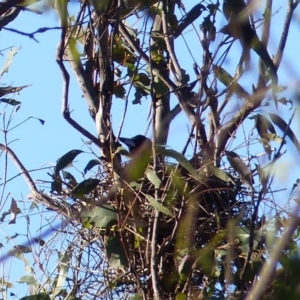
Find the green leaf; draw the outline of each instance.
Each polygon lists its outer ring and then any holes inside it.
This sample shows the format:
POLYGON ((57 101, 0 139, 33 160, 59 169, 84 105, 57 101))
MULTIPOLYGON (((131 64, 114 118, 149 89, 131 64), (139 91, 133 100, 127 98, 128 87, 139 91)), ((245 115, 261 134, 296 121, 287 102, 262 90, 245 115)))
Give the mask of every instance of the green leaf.
POLYGON ((142 294, 135 294, 135 295, 129 298, 129 300, 143 300, 144 299, 142 294))
POLYGON ((74 176, 70 173, 64 170, 62 170, 62 173, 65 181, 68 181, 68 185, 72 188, 73 188, 78 184, 74 176))
POLYGON ((158 152, 165 156, 173 158, 183 167, 191 174, 191 176, 195 178, 195 179, 199 179, 198 173, 197 172, 192 166, 188 160, 180 153, 174 150, 170 149, 164 149, 162 148, 158 150, 158 152))
POLYGON ((148 179, 155 187, 157 190, 160 187, 161 181, 157 175, 153 170, 149 169, 147 169, 146 172, 145 172, 148 179))
POLYGON ((103 228, 107 229, 114 225, 118 223, 118 216, 117 212, 113 206, 107 204, 100 207, 96 207, 92 209, 87 208, 80 214, 80 218, 85 222, 87 222, 98 228, 103 228))
POLYGON ((175 297, 175 300, 184 300, 188 299, 187 295, 184 293, 177 293, 175 297))
POLYGON ((278 127, 284 132, 286 132, 286 134, 294 144, 299 153, 300 153, 300 144, 296 136, 292 130, 289 126, 280 116, 270 113, 269 114, 269 115, 273 123, 278 127))
POLYGON ((96 159, 91 159, 93 160, 90 160, 84 169, 84 174, 85 174, 91 169, 95 166, 98 165, 102 164, 101 163, 100 161, 96 159))
POLYGON ((76 185, 72 191, 71 192, 74 196, 79 197, 81 197, 87 194, 96 189, 96 188, 99 184, 100 181, 97 179, 90 178, 90 179, 85 180, 76 185))
POLYGON ((16 281, 19 283, 27 283, 25 284, 32 285, 30 284, 36 285, 37 283, 36 278, 35 280, 34 276, 30 275, 26 275, 24 276, 23 276, 19 279, 16 281))
POLYGON ((165 94, 169 91, 165 84, 166 83, 164 83, 156 76, 154 76, 154 80, 153 85, 155 91, 158 96, 158 97, 165 94))
POLYGON ((274 127, 270 121, 264 116, 260 114, 258 114, 255 116, 251 118, 255 118, 256 122, 256 128, 259 134, 262 138, 266 138, 266 136, 268 132, 269 131, 274 134, 276 134, 275 128, 274 127))
POLYGON ((13 99, 3 98, 2 99, 1 97, 0 102, 6 103, 13 106, 20 105, 21 103, 22 102, 13 99))
POLYGON ((148 195, 146 195, 146 197, 148 200, 150 205, 154 208, 162 213, 163 213, 171 217, 173 217, 173 213, 166 207, 164 206, 153 198, 152 196, 148 195))
POLYGON ((231 94, 235 92, 239 98, 245 98, 249 96, 249 94, 245 91, 241 85, 237 83, 235 78, 230 75, 226 70, 219 66, 215 65, 213 65, 213 71, 218 80, 222 83, 227 87, 229 87, 229 90, 231 94))
POLYGON ((68 152, 58 159, 55 168, 55 174, 57 175, 59 172, 60 171, 66 167, 70 164, 71 164, 73 160, 74 160, 77 155, 83 152, 82 150, 76 150, 76 149, 68 152))
POLYGON ((218 178, 225 182, 229 182, 229 181, 233 184, 235 185, 235 183, 225 172, 218 168, 210 164, 208 167, 208 170, 210 174, 212 174, 218 178))
POLYGON ((9 255, 18 259, 19 259, 24 262, 26 268, 29 272, 31 270, 31 266, 29 261, 25 258, 24 254, 14 247, 14 248, 8 251, 8 255, 9 255))
POLYGON ((113 94, 118 98, 125 99, 126 94, 126 90, 122 84, 118 83, 116 84, 115 82, 113 89, 113 94))
POLYGON ((138 87, 135 86, 135 90, 136 90, 134 94, 134 98, 132 102, 132 104, 141 104, 141 98, 144 97, 148 96, 148 93, 143 90, 142 88, 138 87))
POLYGON ((44 293, 41 293, 33 295, 29 296, 26 296, 19 299, 20 300, 51 300, 50 296, 48 294, 44 293))
POLYGON ((51 183, 51 191, 55 191, 59 193, 62 191, 62 180, 59 174, 58 172, 58 174, 53 176, 54 178, 54 179, 51 183))
POLYGON ((136 58, 134 55, 126 45, 124 44, 122 39, 120 38, 116 38, 115 41, 113 48, 113 60, 123 66, 132 67, 136 62, 136 58))
POLYGON ((124 248, 124 241, 126 240, 121 241, 120 237, 117 235, 113 235, 115 236, 109 236, 107 242, 106 246, 106 250, 108 258, 108 262, 110 266, 111 267, 117 269, 123 268, 128 266, 128 263, 127 254, 124 248))
POLYGON ((69 270, 69 266, 71 258, 71 254, 69 250, 68 250, 63 253, 62 252, 58 252, 59 258, 59 267, 58 265, 59 272, 55 287, 53 293, 53 297, 57 296, 59 294, 63 287, 65 283, 67 275, 69 270))

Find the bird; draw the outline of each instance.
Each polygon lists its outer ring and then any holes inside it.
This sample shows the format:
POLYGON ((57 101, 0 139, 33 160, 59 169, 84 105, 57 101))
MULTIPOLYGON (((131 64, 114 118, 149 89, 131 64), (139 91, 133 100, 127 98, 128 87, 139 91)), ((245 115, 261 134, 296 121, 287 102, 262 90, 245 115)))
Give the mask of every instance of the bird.
POLYGON ((123 143, 128 147, 129 153, 133 153, 145 146, 146 148, 146 145, 150 147, 151 145, 151 140, 143 135, 137 135, 131 138, 119 137, 119 140, 123 143))
POLYGON ((225 153, 227 157, 227 159, 232 168, 239 174, 240 179, 242 183, 253 191, 254 190, 253 186, 254 182, 251 171, 250 170, 247 166, 242 160, 235 152, 231 151, 225 151, 225 153))
POLYGON ((196 5, 182 18, 182 19, 180 23, 174 32, 174 37, 177 38, 183 31, 183 30, 196 20, 201 14, 204 11, 202 10, 206 10, 205 6, 200 3, 196 5))
POLYGON ((272 60, 265 46, 259 39, 257 35, 255 30, 251 25, 249 19, 249 15, 247 10, 247 6, 243 0, 223 0, 223 11, 224 15, 228 21, 228 25, 226 25, 224 30, 220 32, 226 33, 230 35, 234 38, 239 40, 242 46, 244 54, 245 62, 249 64, 250 54, 251 47, 258 55, 265 66, 269 77, 272 81, 272 83, 275 87, 278 84, 277 69, 272 60))

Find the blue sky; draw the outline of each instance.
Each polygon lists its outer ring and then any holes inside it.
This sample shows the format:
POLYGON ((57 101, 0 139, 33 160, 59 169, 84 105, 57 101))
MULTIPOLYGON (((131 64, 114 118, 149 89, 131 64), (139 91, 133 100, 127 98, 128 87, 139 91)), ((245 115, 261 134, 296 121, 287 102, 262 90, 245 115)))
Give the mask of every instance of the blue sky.
MULTIPOLYGON (((28 170, 35 169, 54 164, 59 157, 71 149, 80 149, 87 150, 81 140, 81 135, 65 122, 61 113, 62 84, 60 71, 55 61, 56 49, 60 34, 58 30, 51 30, 35 36, 39 43, 26 37, 2 29, 0 33, 0 50, 12 46, 17 47, 22 46, 15 57, 8 73, 3 76, 1 84, 17 86, 33 84, 17 95, 15 99, 22 102, 21 108, 13 118, 12 126, 16 125, 31 116, 45 120, 45 125, 41 125, 39 121, 31 119, 7 134, 8 140, 13 141, 10 145, 28 170)), ((298 41, 299 37, 299 8, 298 19, 293 21, 283 61, 279 73, 279 83, 291 86, 285 95, 288 99, 295 95, 297 83, 299 87, 299 74, 300 66, 298 41), (291 80, 298 77, 297 81, 291 80)), ((41 27, 50 27, 57 26, 57 19, 54 11, 50 10, 41 15, 37 15, 29 12, 21 12, 18 18, 7 26, 26 32, 32 32, 41 27)), ((147 126, 146 117, 148 113, 150 100, 145 98, 141 105, 132 105, 130 99, 128 114, 122 136, 133 136, 137 134, 144 133, 147 126)), ((72 117, 96 135, 95 125, 89 115, 85 102, 79 89, 75 78, 71 75, 70 98, 72 117)), ((168 144, 176 150, 180 151, 186 140, 189 123, 182 112, 171 126, 170 137, 168 144)), ((9 192, 17 200, 25 199, 30 191, 23 179, 19 176, 7 185, 3 193, 2 206, 9 192)), ((16 225, 8 227, 6 222, 2 224, 0 239, 4 245, 3 253, 12 247, 13 243, 7 244, 3 236, 13 234, 17 232, 25 234, 27 229, 25 218, 19 217, 16 225)), ((191 81, 196 78, 191 70, 193 62, 180 36, 176 42, 180 54, 179 59, 183 67, 191 74, 191 81)), ((201 65, 201 59, 202 51, 199 45, 198 37, 192 31, 184 35, 197 62, 201 65)), ((278 0, 274 2, 273 10, 278 12, 272 19, 273 32, 281 33, 280 29, 283 23, 284 9, 282 2, 278 0)), ((113 109, 113 122, 117 133, 125 103, 120 99, 115 99, 113 109)), ((240 46, 236 41, 234 48, 237 54, 236 61, 230 60, 225 61, 224 68, 233 73, 239 56, 240 46)), ((274 54, 280 35, 272 35, 269 48, 270 54, 274 54)), ((295 163, 299 163, 299 155, 291 145, 287 156, 295 163)), ((250 72, 244 76, 242 80, 247 90, 251 92, 252 77, 250 72)), ((45 171, 31 174, 35 180, 51 180, 45 171)), ((11 161, 8 161, 8 178, 19 173, 11 161)), ((80 155, 81 164, 76 165, 82 170, 86 162, 92 157, 86 153, 80 155)), ((296 171, 290 175, 285 171, 282 178, 294 182, 299 176, 296 171)), ((6 111, 6 121, 11 110, 1 103, 0 118, 6 111)), ((14 269, 23 270, 25 275, 24 265, 14 260, 12 265, 14 269)), ((288 109, 280 106, 280 116, 286 119, 289 114, 288 109)), ((3 51, 0 61, 0 65, 4 65, 7 51, 3 51)), ((299 122, 294 121, 292 127, 295 132, 299 132, 299 122)), ((216 42, 212 44, 212 49, 217 46, 223 35, 218 34, 216 42)), ((185 1, 187 12, 195 2, 191 1, 185 1)), ((255 69, 257 59, 252 52, 252 62, 255 69)), ((9 196, 3 210, 8 210, 10 202, 9 196)), ((16 273, 11 270, 13 277, 19 278, 22 273, 16 273)), ((26 242, 25 238, 17 240, 19 244, 26 242)), ((80 172, 71 171, 80 178, 80 172)), ((32 232, 35 237, 36 233, 38 225, 32 232)), ((3 153, 0 162, 4 166, 3 153)), ((263 151, 262 147, 257 149, 258 153, 263 151)), ((196 29, 200 22, 195 21, 196 29)), ((253 123, 247 122, 252 129, 253 123)), ((2 144, 4 135, 0 135, 2 144)), ((245 154, 247 153, 242 150, 238 153, 245 154)), ((32 214, 39 214, 36 209, 32 214)), ((18 202, 19 206, 23 209, 21 202, 18 202)), ((40 220, 33 216, 32 220, 40 220)), ((7 263, 4 268, 10 268, 7 263)), ((0 124, 3 129, 2 118, 0 124)), ((242 141, 237 139, 236 144, 242 141)), ((223 86, 219 85, 220 91, 223 86)))

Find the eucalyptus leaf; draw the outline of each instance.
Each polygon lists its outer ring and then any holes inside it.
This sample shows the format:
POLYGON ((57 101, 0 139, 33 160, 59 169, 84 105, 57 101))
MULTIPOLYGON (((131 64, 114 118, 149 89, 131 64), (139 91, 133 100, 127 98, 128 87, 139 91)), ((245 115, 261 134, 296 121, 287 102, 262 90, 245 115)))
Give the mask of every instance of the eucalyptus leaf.
POLYGON ((56 283, 53 293, 53 297, 57 296, 63 288, 66 280, 67 275, 69 270, 69 266, 71 258, 71 254, 69 250, 68 250, 63 253, 59 252, 58 254, 59 256, 59 268, 58 266, 59 272, 58 277, 56 283))
POLYGON ((159 188, 160 187, 161 181, 157 175, 153 170, 147 169, 145 173, 146 173, 146 175, 149 180, 155 187, 155 188, 159 188))
POLYGON ((89 209, 87 208, 81 213, 80 217, 84 222, 88 222, 92 224, 94 226, 98 228, 103 228, 107 229, 114 225, 118 223, 118 215, 116 210, 110 205, 106 204, 101 207, 94 207, 93 209, 89 209))
POLYGON ((85 180, 76 185, 72 191, 71 192, 74 196, 79 197, 81 197, 87 194, 96 189, 96 188, 99 184, 101 182, 97 179, 90 178, 90 179, 85 180))
POLYGON ((102 164, 101 163, 98 159, 93 159, 91 160, 90 160, 84 169, 84 174, 85 174, 91 169, 95 166, 98 165, 102 164))
POLYGON ((58 159, 55 168, 55 174, 57 175, 59 172, 60 171, 66 167, 70 164, 71 164, 73 160, 74 160, 77 155, 83 152, 84 151, 80 150, 75 149, 68 152, 58 159))
POLYGON ((191 174, 191 176, 195 178, 195 179, 199 179, 198 173, 197 172, 192 166, 188 160, 180 153, 176 151, 171 149, 167 149, 161 148, 158 152, 163 155, 169 157, 173 158, 183 167, 191 174))
POLYGON ((146 195, 146 197, 148 200, 150 205, 154 208, 162 213, 163 213, 171 217, 173 217, 173 213, 166 207, 164 206, 153 198, 152 196, 148 195, 146 195))
POLYGON ((284 132, 286 132, 286 134, 294 144, 299 153, 300 153, 300 144, 296 136, 290 127, 279 115, 274 115, 276 114, 269 113, 269 115, 273 123, 278 127, 284 132))
POLYGON ((23 276, 19 279, 16 281, 19 283, 25 283, 29 285, 33 284, 34 285, 38 284, 37 283, 36 278, 35 280, 34 276, 30 275, 25 275, 23 276))
POLYGON ((106 250, 108 258, 108 262, 110 266, 116 269, 124 268, 128 266, 128 257, 126 249, 124 249, 124 239, 122 242, 118 235, 114 235, 113 237, 112 235, 108 237, 108 238, 106 246, 106 250))
POLYGON ((1 97, 0 102, 6 103, 13 106, 16 106, 21 104, 21 102, 10 98, 2 98, 1 97))

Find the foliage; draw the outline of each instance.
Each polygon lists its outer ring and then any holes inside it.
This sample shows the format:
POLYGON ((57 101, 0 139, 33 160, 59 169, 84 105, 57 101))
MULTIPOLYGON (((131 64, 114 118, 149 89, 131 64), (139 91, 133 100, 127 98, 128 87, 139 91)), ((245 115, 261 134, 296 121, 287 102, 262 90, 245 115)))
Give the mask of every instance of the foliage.
MULTIPOLYGON (((51 172, 51 180, 46 190, 38 188, 30 174, 7 144, 0 144, 0 148, 10 156, 21 170, 30 187, 33 211, 42 204, 62 219, 59 228, 55 226, 56 236, 45 242, 42 228, 40 237, 32 241, 40 247, 40 255, 44 257, 41 269, 48 269, 47 259, 54 256, 54 249, 59 249, 55 269, 55 276, 47 270, 45 282, 41 282, 37 272, 24 255, 32 252, 30 245, 17 245, 9 252, 9 256, 22 260, 29 274, 19 280, 31 287, 31 295, 22 299, 162 299, 247 299, 299 298, 298 270, 299 262, 298 246, 299 230, 299 181, 295 183, 290 199, 297 200, 295 210, 286 211, 275 202, 273 180, 286 151, 293 147, 300 153, 298 138, 291 126, 295 113, 289 110, 289 122, 279 113, 279 109, 299 104, 285 98, 285 87, 278 86, 280 65, 290 27, 283 27, 278 51, 272 61, 267 49, 270 27, 270 1, 266 1, 260 41, 259 30, 255 29, 258 13, 247 8, 242 0, 221 2, 237 5, 223 10, 228 23, 224 28, 218 28, 224 15, 220 3, 198 3, 187 12, 182 1, 83 1, 77 4, 77 16, 69 15, 70 5, 66 0, 56 0, 54 6, 59 18, 61 35, 56 60, 62 74, 64 119, 87 139, 86 151, 71 149, 60 157, 51 172), (133 151, 122 149, 113 125, 113 104, 125 100, 123 119, 128 117, 127 106, 151 103, 152 142, 147 140, 133 151), (95 123, 96 135, 80 125, 71 115, 68 91, 70 77, 67 65, 72 69, 84 96, 89 112, 95 123), (193 74, 181 55, 178 41, 186 36, 190 29, 199 36, 199 55, 194 59, 193 74), (180 117, 180 111, 189 123, 190 132, 180 138, 187 141, 183 150, 173 149, 167 145, 168 138, 177 134, 170 129, 171 124, 180 117), (226 69, 226 60, 234 56, 233 45, 236 39, 242 43, 241 58, 226 69), (250 48, 256 52, 257 66, 251 70, 251 85, 241 77, 249 71, 250 48), (75 159, 85 163, 80 180, 68 167, 73 165, 75 159), (88 163, 83 158, 83 152, 90 153, 88 163), (139 21, 136 29, 132 25, 132 20, 139 21), (251 34, 243 36, 243 27, 251 34), (220 29, 220 39, 215 38, 220 29), (258 150, 264 152, 262 156, 257 154, 258 150), (269 111, 270 106, 278 109, 269 111), (251 136, 250 128, 254 124, 251 136)), ((13 106, 20 105, 18 101, 1 97, 9 93, 16 93, 27 86, 0 88, 0 101, 13 106)), ((11 213, 11 224, 15 223, 21 211, 12 197, 10 212, 2 212, 1 222, 11 213)), ((291 19, 298 3, 289 1, 285 20, 291 19)), ((11 55, 1 74, 5 72, 11 62, 11 55)), ((8 282, 3 281, 3 286, 10 287, 8 282)), ((187 43, 188 48, 196 46, 187 43)))

